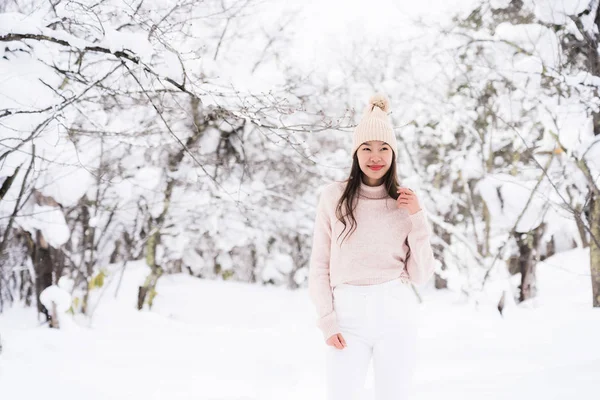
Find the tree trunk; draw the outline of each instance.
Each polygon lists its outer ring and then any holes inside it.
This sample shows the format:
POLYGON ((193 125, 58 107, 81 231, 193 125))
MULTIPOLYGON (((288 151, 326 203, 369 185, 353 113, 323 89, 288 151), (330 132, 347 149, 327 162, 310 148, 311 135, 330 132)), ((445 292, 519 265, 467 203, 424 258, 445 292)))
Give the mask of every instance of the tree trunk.
POLYGON ((44 238, 40 231, 37 231, 35 241, 30 237, 30 252, 35 274, 35 281, 36 299, 38 312, 45 315, 46 321, 50 321, 51 319, 50 311, 40 302, 40 295, 43 290, 52 285, 53 281, 53 267, 51 249, 44 238))
POLYGON ((519 300, 524 301, 535 297, 537 293, 536 278, 536 265, 538 260, 540 239, 545 229, 545 225, 541 224, 539 227, 527 233, 521 233, 515 232, 514 235, 518 245, 519 253, 518 263, 521 274, 520 296, 519 300))
MULTIPOLYGON (((151 308, 154 297, 156 293, 156 288, 157 282, 163 272, 162 268, 156 262, 156 248, 160 240, 160 228, 157 228, 148 239, 146 247, 146 263, 151 269, 149 276, 145 279, 144 285, 138 288, 138 305, 137 303, 138 311, 142 309, 147 297, 148 297, 147 305, 151 308)), ((169 196, 168 197, 170 200, 170 189, 168 189, 169 196)), ((167 188, 171 187, 170 181, 167 188)), ((164 202, 169 202, 166 198, 164 202)))
POLYGON ((589 220, 590 229, 593 236, 590 241, 590 268, 592 284, 593 304, 594 307, 600 307, 600 246, 598 246, 598 241, 600 241, 600 199, 593 192, 590 199, 589 220))
POLYGON ((52 309, 50 315, 50 328, 60 329, 59 321, 55 302, 52 302, 52 309))
MULTIPOLYGON (((434 284, 436 289, 448 289, 448 281, 437 273, 434 273, 434 284)), ((451 234, 444 230, 440 235, 443 242, 450 243, 451 239, 451 234)), ((441 270, 444 271, 448 268, 443 257, 439 260, 441 261, 441 270)), ((443 247, 439 246, 438 250, 440 250, 439 254, 443 254, 443 247)))
MULTIPOLYGON (((62 269, 59 264, 63 262, 62 258, 58 254, 59 250, 52 248, 48 243, 40 230, 36 230, 35 239, 30 234, 26 234, 28 247, 34 269, 35 277, 34 275, 36 296, 38 312, 43 313, 47 321, 51 321, 51 310, 47 310, 45 306, 40 301, 40 295, 42 291, 53 284, 53 278, 56 271, 62 269)), ((58 203, 50 196, 45 196, 34 188, 33 193, 36 204, 57 207, 58 203)))
MULTIPOLYGON (((578 218, 575 218, 575 220, 581 240, 582 247, 584 248, 589 246, 588 236, 585 227, 583 223, 583 221, 578 218)), ((575 209, 580 215, 582 214, 581 209, 582 208, 577 208, 575 209)))
MULTIPOLYGON (((162 212, 157 218, 150 221, 149 231, 151 236, 148 239, 146 246, 146 264, 151 267, 151 272, 145 281, 143 286, 139 286, 138 291, 138 308, 140 311, 146 301, 146 297, 149 296, 147 302, 150 308, 156 292, 155 288, 158 280, 165 270, 157 263, 156 256, 156 249, 161 240, 161 229, 169 210, 172 193, 176 183, 176 178, 168 177, 167 184, 165 190, 165 195, 162 212)), ((168 159, 168 168, 170 172, 176 172, 186 153, 185 148, 189 149, 195 147, 201 137, 211 122, 217 118, 216 114, 203 115, 200 111, 200 104, 197 98, 190 99, 194 128, 194 132, 187 140, 184 147, 175 153, 170 155, 168 159)))
POLYGON ((33 287, 35 286, 33 276, 32 278, 29 270, 21 270, 19 276, 19 282, 20 284, 19 289, 20 297, 23 299, 26 306, 29 307, 32 305, 33 293, 33 287))
MULTIPOLYGON (((594 307, 600 307, 600 250, 599 246, 600 238, 600 191, 593 178, 588 178, 591 193, 590 194, 589 215, 588 220, 591 233, 590 241, 590 268, 592 284, 593 304, 594 307)), ((586 50, 587 60, 586 64, 589 68, 589 73, 594 76, 600 75, 600 55, 597 50, 600 40, 600 7, 596 7, 595 11, 594 20, 595 29, 585 37, 585 46, 580 49, 586 50)), ((600 135, 600 113, 595 109, 592 113, 593 131, 597 139, 600 135)), ((589 3, 588 10, 593 10, 596 5, 594 1, 589 3)), ((595 97, 598 98, 599 92, 598 87, 595 87, 595 97)))

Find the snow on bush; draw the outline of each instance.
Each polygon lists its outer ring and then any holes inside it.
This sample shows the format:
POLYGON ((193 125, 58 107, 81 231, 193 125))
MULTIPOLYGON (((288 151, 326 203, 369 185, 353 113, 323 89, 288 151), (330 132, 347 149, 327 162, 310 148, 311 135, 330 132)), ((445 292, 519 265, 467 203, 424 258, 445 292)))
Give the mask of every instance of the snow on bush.
POLYGON ((70 294, 58 286, 52 285, 43 290, 40 296, 40 301, 48 310, 52 310, 52 303, 56 304, 56 308, 57 312, 62 313, 66 312, 70 308, 71 304, 71 298, 70 294))

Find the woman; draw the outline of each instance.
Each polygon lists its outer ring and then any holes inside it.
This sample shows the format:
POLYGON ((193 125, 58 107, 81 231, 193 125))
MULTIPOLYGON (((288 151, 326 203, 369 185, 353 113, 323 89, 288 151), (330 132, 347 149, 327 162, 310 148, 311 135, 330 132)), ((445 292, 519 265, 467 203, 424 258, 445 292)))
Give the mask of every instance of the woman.
POLYGON ((352 154, 353 160, 349 178, 345 181, 329 183, 320 193, 316 215, 309 271, 309 293, 318 313, 317 325, 322 332, 327 346, 327 391, 329 400, 349 400, 361 389, 372 357, 376 400, 398 400, 408 398, 414 367, 418 312, 418 303, 409 283, 424 284, 432 277, 435 262, 430 243, 430 228, 416 195, 412 190, 398 185, 395 162, 397 143, 388 115, 389 101, 383 94, 372 96, 360 122, 354 130, 352 154))

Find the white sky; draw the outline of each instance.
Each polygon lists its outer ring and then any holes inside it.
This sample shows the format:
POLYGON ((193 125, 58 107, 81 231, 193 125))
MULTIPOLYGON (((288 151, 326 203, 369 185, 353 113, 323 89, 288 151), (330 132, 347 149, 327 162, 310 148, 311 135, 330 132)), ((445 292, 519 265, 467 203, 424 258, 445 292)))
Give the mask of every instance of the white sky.
POLYGON ((375 2, 371 1, 343 0, 307 0, 297 4, 288 4, 290 9, 301 9, 300 14, 305 21, 305 27, 299 36, 296 48, 299 62, 305 62, 308 67, 315 62, 322 63, 335 62, 335 53, 339 54, 354 41, 368 35, 370 39, 408 38, 416 34, 413 22, 420 18, 426 23, 434 24, 440 22, 447 21, 453 12, 463 7, 467 8, 474 0, 432 0, 424 2, 419 2, 412 0, 379 0, 375 2))

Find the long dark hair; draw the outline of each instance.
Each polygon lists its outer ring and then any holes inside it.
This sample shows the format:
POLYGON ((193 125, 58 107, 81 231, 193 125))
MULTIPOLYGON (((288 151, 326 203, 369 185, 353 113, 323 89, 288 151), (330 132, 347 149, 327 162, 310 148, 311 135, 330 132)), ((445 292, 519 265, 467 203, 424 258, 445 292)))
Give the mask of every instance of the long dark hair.
MULTIPOLYGON (((347 225, 345 216, 349 217, 351 227, 344 237, 344 239, 356 229, 357 223, 353 213, 358 199, 358 191, 364 174, 360 168, 357 153, 355 150, 349 177, 344 181, 345 187, 336 207, 336 218, 341 221, 345 228, 338 237, 346 231, 347 225), (345 212, 341 211, 345 208, 345 212)), ((383 178, 389 196, 396 200, 399 195, 397 191, 399 187, 398 179, 396 169, 396 156, 394 150, 390 167, 383 178)))

